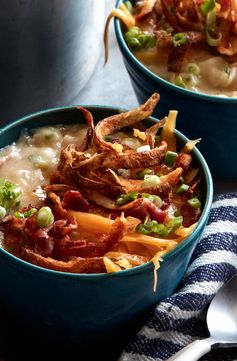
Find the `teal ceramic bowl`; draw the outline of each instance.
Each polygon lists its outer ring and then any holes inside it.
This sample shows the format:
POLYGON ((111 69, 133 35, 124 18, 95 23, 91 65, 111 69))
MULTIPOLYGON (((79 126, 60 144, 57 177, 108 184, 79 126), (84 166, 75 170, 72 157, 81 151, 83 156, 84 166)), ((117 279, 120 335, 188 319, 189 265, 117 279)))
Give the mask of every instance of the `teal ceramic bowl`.
MULTIPOLYGON (((140 104, 150 97, 149 96, 155 92, 160 92, 161 98, 153 114, 160 119, 166 115, 170 109, 174 109, 178 110, 180 114, 177 120, 177 128, 191 139, 203 138, 198 146, 205 158, 209 166, 213 176, 216 178, 237 178, 237 164, 236 160, 237 148, 237 98, 230 98, 222 96, 211 96, 181 88, 161 78, 152 72, 146 67, 134 56, 125 43, 123 35, 123 29, 119 20, 115 18, 115 30, 117 41, 123 57, 124 62, 137 98, 140 104)), ((118 7, 122 0, 118 0, 116 6, 118 7)))
MULTIPOLYGON (((194 148, 193 153, 194 160, 202 172, 203 180, 204 208, 200 219, 193 233, 165 257, 158 272, 158 281, 156 293, 153 289, 153 266, 151 262, 135 268, 111 274, 72 274, 45 269, 26 262, 0 248, 0 295, 1 309, 4 309, 15 322, 16 326, 25 331, 36 339, 58 345, 77 345, 81 349, 86 348, 88 356, 89 350, 104 357, 107 352, 111 352, 108 360, 112 360, 112 355, 119 352, 150 310, 161 300, 171 295, 179 284, 185 272, 197 242, 206 224, 211 206, 213 194, 212 178, 208 167, 202 155, 198 150, 194 148)), ((23 118, 14 122, 0 130, 0 148, 6 146, 17 140, 23 128, 30 129, 46 125, 69 124, 84 122, 82 115, 72 106, 43 111, 23 118)), ((122 110, 107 107, 95 106, 85 106, 92 112, 95 122, 122 110)), ((178 142, 182 145, 187 141, 186 137, 177 131, 178 142)), ((150 118, 150 122, 156 122, 156 118, 150 118)))

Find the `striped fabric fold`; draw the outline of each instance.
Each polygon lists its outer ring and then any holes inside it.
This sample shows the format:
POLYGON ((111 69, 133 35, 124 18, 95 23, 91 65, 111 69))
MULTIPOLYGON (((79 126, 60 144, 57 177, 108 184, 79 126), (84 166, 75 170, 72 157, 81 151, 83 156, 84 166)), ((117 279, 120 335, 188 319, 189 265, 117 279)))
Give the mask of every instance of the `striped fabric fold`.
MULTIPOLYGON (((181 284, 175 294, 159 303, 152 312, 147 322, 134 337, 122 353, 118 361, 165 361, 175 353, 188 344, 197 339, 208 337, 209 334, 206 323, 206 314, 208 306, 212 299, 223 284, 237 272, 237 193, 230 193, 217 196, 214 200, 208 223, 199 242, 194 252, 189 266, 181 284)), ((201 359, 203 361, 237 361, 237 348, 217 349, 210 352, 201 359)))

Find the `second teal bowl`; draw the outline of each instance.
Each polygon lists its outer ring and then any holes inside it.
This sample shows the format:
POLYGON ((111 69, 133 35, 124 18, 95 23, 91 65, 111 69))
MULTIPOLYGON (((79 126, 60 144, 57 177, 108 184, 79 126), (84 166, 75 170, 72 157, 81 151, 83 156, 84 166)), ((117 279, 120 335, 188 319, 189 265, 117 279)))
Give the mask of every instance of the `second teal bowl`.
MULTIPOLYGON (((237 178, 237 163, 236 159, 237 149, 237 98, 229 98, 221 96, 211 96, 195 92, 181 88, 161 78, 152 72, 140 62, 136 58, 129 49, 125 42, 120 21, 115 18, 115 30, 116 36, 123 58, 125 65, 131 80, 132 85, 139 103, 143 103, 155 92, 161 93, 161 98, 153 114, 161 119, 168 114, 169 109, 174 109, 179 111, 177 122, 177 128, 191 139, 202 138, 198 146, 205 158, 209 166, 213 176, 216 178, 237 178)), ((116 6, 118 7, 122 0, 118 0, 116 6)))

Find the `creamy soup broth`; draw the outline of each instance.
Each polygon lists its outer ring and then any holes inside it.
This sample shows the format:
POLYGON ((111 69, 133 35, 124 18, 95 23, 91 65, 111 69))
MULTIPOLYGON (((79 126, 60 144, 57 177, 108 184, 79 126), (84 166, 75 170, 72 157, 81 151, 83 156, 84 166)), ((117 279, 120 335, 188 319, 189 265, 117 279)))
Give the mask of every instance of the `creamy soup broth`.
POLYGON ((185 78, 186 76, 186 87, 191 90, 198 92, 202 92, 207 94, 232 97, 237 97, 237 67, 233 64, 229 64, 220 56, 210 56, 209 52, 199 48, 194 49, 186 60, 182 69, 183 71, 178 74, 174 72, 169 72, 167 69, 167 55, 164 49, 150 49, 134 52, 135 57, 146 66, 154 73, 166 80, 174 83, 178 75, 180 75, 185 78), (184 70, 190 63, 194 63, 199 67, 200 71, 199 75, 189 74, 184 70))
POLYGON ((4 148, 0 151, 0 177, 20 186, 22 191, 21 202, 21 206, 36 205, 45 197, 41 187, 49 182, 50 175, 56 170, 61 149, 67 145, 72 144, 80 145, 85 137, 87 126, 83 125, 72 125, 68 126, 42 127, 34 131, 30 134, 25 134, 21 136, 19 140, 11 145, 4 148))

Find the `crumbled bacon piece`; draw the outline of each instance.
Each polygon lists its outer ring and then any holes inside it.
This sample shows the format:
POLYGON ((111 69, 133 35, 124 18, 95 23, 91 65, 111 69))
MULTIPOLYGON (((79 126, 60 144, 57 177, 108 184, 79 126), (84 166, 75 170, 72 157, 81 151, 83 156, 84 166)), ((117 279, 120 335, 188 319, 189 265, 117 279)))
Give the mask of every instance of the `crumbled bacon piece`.
POLYGON ((65 209, 71 209, 71 210, 87 212, 89 211, 90 206, 89 202, 85 199, 79 191, 75 191, 71 190, 67 192, 66 192, 63 198, 63 200, 62 204, 65 209))

